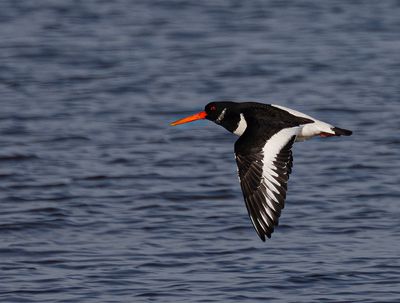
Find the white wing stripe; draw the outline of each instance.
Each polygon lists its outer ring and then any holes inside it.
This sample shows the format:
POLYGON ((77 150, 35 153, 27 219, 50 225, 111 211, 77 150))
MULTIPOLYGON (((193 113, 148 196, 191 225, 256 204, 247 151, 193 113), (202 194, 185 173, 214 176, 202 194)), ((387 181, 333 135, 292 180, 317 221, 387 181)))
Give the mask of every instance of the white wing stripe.
POLYGON ((301 127, 297 126, 292 128, 286 128, 279 131, 270 137, 265 143, 263 148, 254 154, 236 154, 236 159, 238 166, 239 179, 241 183, 242 190, 245 196, 245 201, 249 215, 256 230, 261 239, 265 240, 265 236, 270 237, 275 225, 277 225, 281 210, 284 206, 284 199, 286 195, 286 184, 292 159, 290 151, 291 145, 300 131, 301 127))
MULTIPOLYGON (((263 174, 263 177, 268 179, 271 182, 279 186, 281 184, 272 176, 271 172, 270 174, 263 174)), ((280 176, 275 173, 275 177, 279 177, 280 176)))
POLYGON ((267 189, 269 189, 271 192, 272 194, 272 191, 278 194, 279 194, 279 190, 275 187, 274 183, 273 183, 268 179, 270 178, 265 178, 265 177, 264 175, 264 179, 267 189))
POLYGON ((276 201, 276 198, 275 197, 273 198, 267 195, 269 194, 262 192, 263 195, 265 200, 268 205, 273 211, 277 212, 278 210, 274 202, 272 201, 275 200, 277 204, 278 203, 280 202, 276 201))
MULTIPOLYGON (((275 217, 274 216, 270 208, 266 207, 266 205, 262 204, 264 209, 268 215, 271 219, 275 217)), ((267 223, 269 221, 264 218, 264 219, 267 223)))
MULTIPOLYGON (((279 181, 274 178, 279 176, 274 169, 277 169, 273 163, 276 159, 277 156, 284 146, 287 144, 291 137, 297 136, 301 129, 300 127, 289 128, 283 129, 272 136, 265 144, 263 148, 263 178, 262 183, 265 188, 265 193, 264 195, 266 203, 275 211, 277 211, 276 207, 273 202, 279 203, 278 196, 282 193, 277 189, 281 187, 281 185, 279 181)), ((285 168, 288 167, 286 163, 285 168)))
POLYGON ((267 164, 265 163, 264 162, 263 169, 264 175, 271 175, 276 177, 280 176, 272 169, 275 168, 271 162, 270 161, 269 165, 265 165, 267 164), (265 172, 264 170, 265 168, 266 170, 265 172), (268 173, 268 174, 265 173, 269 172, 268 173))
POLYGON ((316 120, 310 116, 295 110, 282 106, 274 104, 271 104, 272 106, 283 110, 295 116, 309 119, 314 120, 316 120))
MULTIPOLYGON (((278 204, 279 202, 277 198, 276 198, 274 193, 270 190, 266 184, 265 183, 266 187, 265 185, 266 189, 266 192, 269 198, 275 200, 278 204)), ((267 199, 268 201, 268 198, 267 199)))
MULTIPOLYGON (((263 219, 265 225, 266 224, 269 228, 269 226, 268 222, 270 219, 268 221, 268 218, 266 218, 263 212, 260 212, 263 219)), ((260 223, 261 226, 264 226, 262 225, 264 224, 260 223)))
POLYGON ((266 173, 271 170, 271 166, 274 167, 272 163, 283 147, 287 144, 289 140, 292 136, 296 136, 300 131, 300 127, 295 127, 291 128, 287 128, 283 129, 272 136, 265 144, 263 148, 263 152, 264 156, 263 161, 264 165, 263 166, 263 175, 270 175, 266 173))

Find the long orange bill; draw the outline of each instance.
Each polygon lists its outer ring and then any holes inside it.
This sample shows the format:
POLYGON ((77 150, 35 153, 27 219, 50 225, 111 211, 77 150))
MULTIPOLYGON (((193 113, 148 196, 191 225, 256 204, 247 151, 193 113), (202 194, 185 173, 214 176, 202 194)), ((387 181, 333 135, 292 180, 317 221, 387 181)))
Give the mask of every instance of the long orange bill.
POLYGON ((193 115, 180 119, 169 124, 172 126, 174 126, 190 122, 206 118, 207 114, 205 111, 204 111, 197 113, 193 115))

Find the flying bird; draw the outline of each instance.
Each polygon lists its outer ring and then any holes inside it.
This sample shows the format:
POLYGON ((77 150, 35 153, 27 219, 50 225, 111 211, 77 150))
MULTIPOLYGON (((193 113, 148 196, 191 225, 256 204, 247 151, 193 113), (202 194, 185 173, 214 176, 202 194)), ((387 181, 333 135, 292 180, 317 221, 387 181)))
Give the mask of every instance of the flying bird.
POLYGON ((259 237, 265 242, 265 237, 270 238, 278 221, 285 202, 288 179, 293 167, 292 146, 295 142, 307 140, 315 136, 325 137, 338 136, 350 136, 352 131, 334 126, 297 111, 279 105, 250 102, 238 102, 225 101, 221 102, 211 102, 205 106, 205 110, 195 114, 171 123, 172 126, 190 122, 201 119, 207 119, 216 123, 239 137, 235 144, 234 149, 238 170, 239 179, 249 217, 259 237))

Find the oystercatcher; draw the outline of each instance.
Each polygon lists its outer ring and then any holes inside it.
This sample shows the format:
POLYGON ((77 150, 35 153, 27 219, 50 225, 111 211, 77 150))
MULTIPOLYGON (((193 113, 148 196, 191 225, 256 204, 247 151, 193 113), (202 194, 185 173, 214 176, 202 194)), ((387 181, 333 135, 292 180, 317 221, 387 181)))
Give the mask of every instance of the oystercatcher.
POLYGON ((352 131, 336 127, 294 110, 279 105, 250 102, 237 103, 237 102, 224 101, 222 102, 211 102, 205 106, 205 110, 195 114, 171 123, 172 126, 190 122, 201 119, 208 119, 225 128, 229 131, 239 136, 234 148, 240 183, 248 213, 254 227, 261 240, 265 242, 265 236, 270 237, 278 223, 281 211, 284 207, 289 176, 292 170, 293 160, 291 148, 294 142, 303 141, 315 136, 327 137, 336 136, 351 136, 352 131))

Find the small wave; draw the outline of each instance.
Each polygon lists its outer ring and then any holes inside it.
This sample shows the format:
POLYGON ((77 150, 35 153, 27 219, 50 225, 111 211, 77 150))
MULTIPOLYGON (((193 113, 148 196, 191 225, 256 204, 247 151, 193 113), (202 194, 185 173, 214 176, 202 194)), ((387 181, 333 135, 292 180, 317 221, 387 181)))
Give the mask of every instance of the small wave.
POLYGON ((35 155, 31 154, 11 154, 7 155, 7 154, 5 155, 0 155, 0 161, 5 161, 3 162, 10 161, 23 161, 39 159, 39 157, 35 155))

